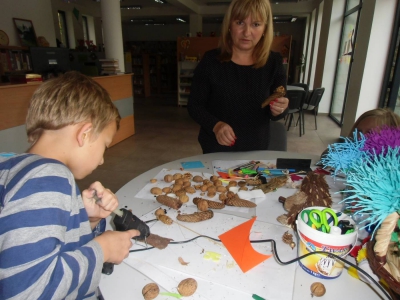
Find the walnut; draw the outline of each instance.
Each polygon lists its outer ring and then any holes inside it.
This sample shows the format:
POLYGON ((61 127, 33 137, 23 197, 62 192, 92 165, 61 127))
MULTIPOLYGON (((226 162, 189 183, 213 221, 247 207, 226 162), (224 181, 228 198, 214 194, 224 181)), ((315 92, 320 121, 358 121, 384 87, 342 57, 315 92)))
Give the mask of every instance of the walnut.
POLYGON ((166 194, 170 193, 172 190, 170 187, 165 187, 162 189, 162 193, 163 192, 166 194))
POLYGON ((155 195, 159 195, 163 193, 162 192, 161 188, 155 187, 154 187, 150 190, 151 194, 155 195))
POLYGON ((214 183, 214 186, 219 187, 217 186, 222 186, 222 181, 220 180, 216 180, 212 183, 214 183))
POLYGON ((185 203, 189 201, 189 198, 186 194, 184 195, 179 196, 179 200, 183 203, 185 203))
POLYGON ((180 179, 175 180, 175 184, 179 185, 183 185, 184 182, 183 179, 180 178, 180 179))
POLYGON ((155 212, 155 216, 158 217, 162 215, 165 215, 165 210, 161 208, 157 209, 155 212))
POLYGON ((319 297, 323 296, 326 292, 325 286, 320 282, 314 282, 311 286, 310 288, 311 292, 311 296, 314 296, 319 297))
POLYGON ((201 176, 197 175, 193 177, 192 180, 193 181, 197 183, 203 182, 203 178, 201 176))
POLYGON ((150 300, 154 299, 158 296, 160 291, 158 285, 155 283, 150 283, 146 285, 145 285, 142 290, 142 294, 145 300, 150 300))
POLYGON ((204 200, 200 200, 197 202, 197 206, 198 210, 203 211, 209 210, 208 209, 208 202, 204 200))
POLYGON ((210 181, 214 182, 215 181, 219 179, 219 177, 215 175, 213 175, 210 177, 210 181))
POLYGON ((168 174, 164 176, 164 181, 168 183, 173 181, 173 176, 169 174, 168 174))
POLYGON ((182 174, 180 173, 176 173, 173 175, 173 179, 176 180, 182 178, 182 174))
POLYGON ((217 188, 217 192, 223 193, 227 192, 227 191, 226 187, 222 186, 218 186, 217 188))
POLYGON ((195 279, 191 278, 188 278, 181 281, 178 286, 178 290, 179 294, 186 297, 194 294, 197 288, 197 282, 195 279))

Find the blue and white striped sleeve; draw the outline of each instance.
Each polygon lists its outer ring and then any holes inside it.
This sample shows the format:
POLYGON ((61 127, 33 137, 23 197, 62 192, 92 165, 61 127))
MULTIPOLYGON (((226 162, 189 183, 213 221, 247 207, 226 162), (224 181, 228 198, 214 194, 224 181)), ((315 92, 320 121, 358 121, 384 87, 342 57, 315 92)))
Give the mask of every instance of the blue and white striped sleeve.
POLYGON ((100 245, 94 241, 87 214, 74 179, 71 172, 63 165, 55 161, 40 159, 35 156, 30 156, 8 169, 0 166, 0 187, 3 186, 2 201, 2 209, 0 215, 0 299, 16 298, 21 299, 75 299, 92 298, 100 280, 103 255, 100 245), (8 172, 7 181, 3 181, 5 172, 8 172))

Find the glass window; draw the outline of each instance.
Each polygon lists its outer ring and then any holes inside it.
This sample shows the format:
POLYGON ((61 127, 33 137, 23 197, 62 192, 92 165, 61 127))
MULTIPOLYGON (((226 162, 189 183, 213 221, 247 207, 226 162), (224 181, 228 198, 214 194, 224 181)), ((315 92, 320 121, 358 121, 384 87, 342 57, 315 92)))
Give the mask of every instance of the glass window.
MULTIPOLYGON (((348 82, 351 70, 354 49, 357 29, 359 11, 360 7, 359 9, 345 14, 342 30, 341 42, 340 43, 338 63, 337 64, 331 105, 329 114, 332 119, 340 125, 343 123, 343 113, 346 103, 348 82)), ((348 3, 353 1, 349 0, 348 3)), ((357 0, 358 4, 359 0, 357 0)))
POLYGON ((89 34, 88 25, 88 21, 86 16, 82 16, 83 30, 84 41, 89 41, 89 34))
POLYGON ((67 31, 67 25, 65 13, 64 11, 58 11, 58 23, 60 34, 60 39, 61 37, 60 43, 63 45, 60 45, 57 41, 57 47, 63 46, 67 48, 69 48, 69 43, 67 31))
POLYGON ((358 5, 361 4, 362 0, 348 0, 346 8, 346 11, 348 11, 352 9, 358 5))
POLYGON ((393 26, 392 40, 389 52, 388 58, 388 62, 386 68, 386 72, 382 90, 380 103, 379 107, 388 107, 396 113, 400 115, 400 53, 399 49, 400 41, 400 5, 398 5, 395 19, 397 23, 393 26))

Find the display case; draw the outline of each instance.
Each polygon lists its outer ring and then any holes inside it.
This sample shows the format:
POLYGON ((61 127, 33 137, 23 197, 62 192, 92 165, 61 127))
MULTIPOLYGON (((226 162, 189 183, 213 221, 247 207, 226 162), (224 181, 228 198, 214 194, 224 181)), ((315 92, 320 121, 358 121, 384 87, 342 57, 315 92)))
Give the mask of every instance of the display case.
POLYGON ((0 82, 9 82, 10 75, 17 74, 22 74, 32 72, 32 66, 29 48, 25 47, 9 46, 0 45, 0 82))
POLYGON ((187 105, 188 98, 190 93, 193 74, 198 62, 184 61, 180 62, 178 62, 178 106, 182 106, 187 105))
POLYGON ((149 63, 149 54, 141 54, 139 55, 132 55, 132 63, 133 81, 133 85, 134 95, 138 97, 149 97, 151 93, 150 86, 150 79, 149 74, 150 76, 149 63))

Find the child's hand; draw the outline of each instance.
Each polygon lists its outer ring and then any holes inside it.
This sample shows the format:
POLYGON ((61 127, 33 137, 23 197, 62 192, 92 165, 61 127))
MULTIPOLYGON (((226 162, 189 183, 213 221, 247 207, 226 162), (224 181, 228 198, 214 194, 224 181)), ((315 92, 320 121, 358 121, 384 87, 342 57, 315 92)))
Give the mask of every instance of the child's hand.
POLYGON ((95 182, 90 185, 89 189, 82 191, 82 197, 86 211, 87 211, 90 221, 93 222, 100 221, 100 219, 108 217, 112 211, 118 208, 118 200, 116 196, 108 189, 104 188, 100 182, 95 182), (94 197, 95 193, 101 200, 96 203, 96 199, 94 197))
POLYGON ((103 252, 104 258, 104 262, 110 262, 116 264, 121 263, 129 254, 129 250, 132 245, 132 238, 140 235, 140 231, 132 229, 127 231, 107 231, 100 235, 94 239, 101 245, 103 252))

